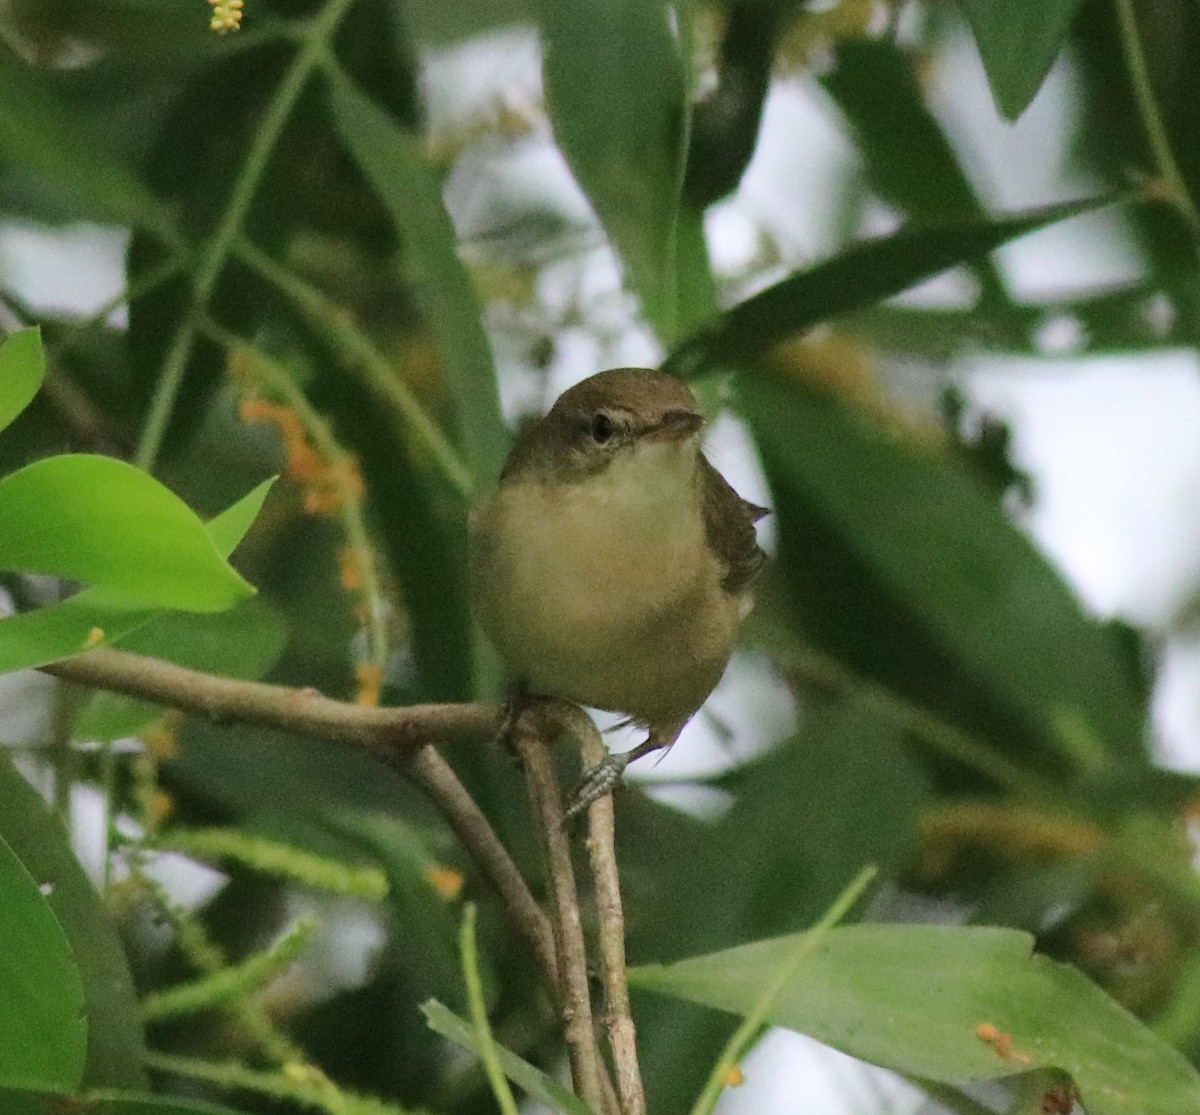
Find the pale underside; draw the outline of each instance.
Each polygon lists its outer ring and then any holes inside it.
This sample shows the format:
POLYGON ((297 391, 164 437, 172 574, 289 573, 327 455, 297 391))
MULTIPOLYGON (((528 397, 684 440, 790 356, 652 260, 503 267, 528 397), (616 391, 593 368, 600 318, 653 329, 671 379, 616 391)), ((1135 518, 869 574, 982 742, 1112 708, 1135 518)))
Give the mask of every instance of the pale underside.
POLYGON ((592 476, 565 483, 513 478, 474 518, 476 595, 479 620, 514 673, 535 692, 627 714, 639 723, 671 733, 701 705, 724 672, 740 620, 750 608, 749 593, 730 593, 721 585, 727 570, 706 542, 697 486, 696 439, 647 439, 634 445, 592 476))

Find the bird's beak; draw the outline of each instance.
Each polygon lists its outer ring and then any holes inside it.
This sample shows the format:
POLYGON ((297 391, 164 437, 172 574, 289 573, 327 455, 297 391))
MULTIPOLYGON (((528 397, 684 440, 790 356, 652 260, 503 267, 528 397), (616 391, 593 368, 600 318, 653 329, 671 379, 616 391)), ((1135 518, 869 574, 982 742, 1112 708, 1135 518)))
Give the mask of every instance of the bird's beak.
POLYGON ((683 409, 667 411, 658 424, 646 431, 648 437, 672 441, 683 441, 700 430, 704 424, 704 417, 695 411, 683 409))

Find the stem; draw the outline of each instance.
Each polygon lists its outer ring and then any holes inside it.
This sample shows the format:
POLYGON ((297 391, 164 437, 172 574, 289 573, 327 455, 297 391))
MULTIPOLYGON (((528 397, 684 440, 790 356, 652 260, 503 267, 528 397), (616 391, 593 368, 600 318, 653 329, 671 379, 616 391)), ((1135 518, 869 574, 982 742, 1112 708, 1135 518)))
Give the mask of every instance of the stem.
MULTIPOLYGON (((626 968, 623 911, 615 846, 614 795, 606 794, 588 807, 589 835, 587 843, 595 889, 599 931, 599 942, 607 1007, 605 1022, 614 1064, 622 1115, 645 1115, 646 1103, 636 1049, 636 1031, 630 1003, 626 968)), ((593 768, 603 761, 607 752, 599 733, 589 719, 586 730, 581 731, 581 756, 584 769, 593 768)))
POLYGON ((302 1107, 315 1109, 333 1115, 408 1115, 405 1110, 375 1098, 360 1095, 338 1086, 317 1067, 300 1058, 289 1064, 288 1071, 268 1072, 248 1068, 240 1061, 214 1062, 160 1052, 146 1052, 142 1061, 153 1071, 201 1081, 231 1090, 246 1091, 302 1107))
POLYGON ((1169 137, 1155 98, 1147 61, 1138 31, 1133 0, 1115 0, 1123 50, 1139 113, 1159 176, 1166 185, 1168 198, 1187 225, 1195 247, 1200 254, 1200 215, 1186 185, 1173 154, 1169 137))
POLYGON ((388 661, 388 642, 385 618, 386 605, 364 516, 361 490, 348 481, 358 471, 351 455, 341 447, 328 424, 309 402, 307 397, 283 364, 266 353, 210 321, 206 321, 202 328, 206 336, 225 348, 232 357, 242 356, 253 365, 253 375, 269 393, 281 398, 297 417, 306 436, 329 467, 331 476, 340 478, 338 512, 349 549, 361 580, 361 596, 366 608, 369 660, 383 675, 388 661))
POLYGON ((582 710, 556 702, 540 701, 529 704, 516 719, 510 738, 524 764, 533 818, 541 835, 551 893, 552 923, 557 951, 561 1013, 575 1091, 594 1113, 605 1112, 604 1068, 596 1041, 590 998, 587 956, 569 843, 565 828, 561 794, 551 746, 564 732, 563 717, 584 716, 582 710))
MULTIPOLYGON (((132 866, 132 877, 151 898, 158 912, 173 929, 175 945, 187 960, 201 972, 215 977, 228 969, 228 962, 223 950, 212 941, 201 921, 175 905, 160 884, 150 879, 135 862, 132 866)), ((261 1000, 254 998, 238 998, 227 1003, 227 1007, 242 1032, 265 1057, 280 1066, 303 1060, 303 1055, 297 1046, 275 1026, 261 1000)))
POLYGON ((475 484, 469 470, 446 435, 425 411, 416 397, 370 338, 353 323, 347 311, 329 299, 318 289, 278 263, 244 238, 236 246, 237 258, 307 314, 335 345, 344 350, 346 368, 360 378, 367 388, 396 413, 407 430, 423 447, 444 477, 462 497, 470 498, 475 484))
POLYGON ((495 710, 480 704, 417 705, 393 708, 374 708, 338 702, 310 689, 297 689, 258 682, 236 680, 192 670, 164 661, 106 647, 49 665, 43 671, 83 685, 110 690, 217 720, 269 726, 294 734, 307 735, 360 747, 392 766, 402 764, 410 754, 433 741, 482 743, 494 738, 495 710))
POLYGON ((316 927, 315 919, 300 920, 264 951, 254 954, 236 965, 205 974, 197 979, 147 994, 141 1002, 143 1020, 152 1021, 188 1015, 236 1003, 246 999, 277 976, 294 961, 310 942, 316 927))
POLYGON ((716 1064, 704 1089, 692 1110, 691 1115, 709 1115, 713 1110, 733 1071, 749 1046, 763 1028, 778 997, 797 974, 806 958, 820 945, 829 931, 841 921, 877 874, 877 868, 870 865, 861 871, 841 893, 813 929, 799 936, 795 949, 767 986, 731 1037, 716 1064))
POLYGON ((55 350, 58 355, 68 352, 91 330, 103 325, 112 314, 123 305, 128 305, 149 294, 175 277, 185 268, 185 258, 180 251, 167 256, 128 284, 89 316, 73 324, 70 332, 63 337, 55 350))
POLYGON ((333 35, 353 0, 329 0, 314 20, 267 108, 220 220, 200 259, 192 281, 191 303, 172 340, 138 446, 135 462, 148 472, 153 469, 195 343, 199 321, 243 225, 273 151, 302 90, 328 48, 333 35))
POLYGON ((75 758, 72 748, 73 728, 79 706, 76 688, 62 680, 53 687, 50 718, 50 747, 54 780, 53 787, 53 798, 54 810, 66 827, 71 830, 71 792, 74 780, 75 758))
POLYGON ((467 903, 460 933, 460 949, 471 1018, 474 1028, 476 1049, 482 1061, 493 1093, 503 1115, 518 1115, 518 1108, 501 1066, 497 1049, 488 1021, 478 963, 475 929, 476 909, 474 903, 467 903))

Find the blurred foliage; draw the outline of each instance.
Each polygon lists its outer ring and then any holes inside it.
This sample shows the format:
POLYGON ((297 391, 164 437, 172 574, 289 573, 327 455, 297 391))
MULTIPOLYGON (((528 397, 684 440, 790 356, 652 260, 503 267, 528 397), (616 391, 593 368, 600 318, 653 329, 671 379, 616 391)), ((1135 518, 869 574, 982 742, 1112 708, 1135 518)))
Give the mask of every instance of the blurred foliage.
MULTIPOLYGON (((1200 346, 1200 153, 1195 143, 1200 20, 1193 0, 1049 0, 1015 3, 593 0, 246 0, 240 31, 214 35, 202 0, 11 0, 0 6, 0 229, 65 239, 87 271, 91 223, 124 230, 123 291, 86 318, 34 301, 1 254, 0 587, 18 615, 0 620, 0 668, 39 665, 101 640, 237 679, 258 677, 369 704, 496 698, 503 670, 472 628, 465 584, 467 511, 496 476, 510 435, 500 407, 531 414, 549 402, 551 379, 593 373, 647 347, 748 429, 771 488, 778 551, 744 638, 800 709, 784 737, 704 785, 720 815, 685 813, 629 788, 618 796, 618 836, 643 1064, 652 1112, 688 1110, 733 1027, 727 1013, 752 1013, 795 932, 815 922, 865 863, 880 867, 866 926, 837 929, 767 1016, 925 1081, 943 1104, 976 1080, 1065 1069, 1091 1112, 1200 1110, 1200 884, 1191 865, 1198 785, 1155 767, 1147 713, 1154 673, 1144 634, 1090 615, 1009 514, 1038 495, 1011 456, 1010 431, 966 402, 952 364, 963 355, 1137 355, 1200 346), (804 258, 762 219, 746 263, 718 272, 704 234, 751 166, 773 81, 801 84, 853 152, 828 210, 811 214, 822 258, 804 258), (1073 104, 1051 102, 1089 196, 1047 195, 1020 212, 993 212, 986 180, 936 108, 939 66, 964 49, 979 55, 998 118, 1020 119, 1064 52, 1073 104), (1020 302, 995 248, 1069 221, 1136 246, 1136 278, 1020 302), (548 154, 569 170, 588 204, 511 170, 548 154), (481 104, 467 79, 490 56, 511 84, 481 104), (955 298, 892 299, 952 269, 955 298), (1044 328, 1075 324, 1069 349, 1048 351, 1044 328), (967 923, 951 932, 881 924, 929 918, 967 923), (533 40, 541 47, 541 81, 516 68, 533 40)), ((479 976, 504 1062, 516 1082, 563 1111, 559 1025, 532 962, 469 858, 413 787, 364 756, 327 743, 192 719, 17 673, 6 680, 0 771, 0 1104, 6 1112, 481 1113, 495 1108, 483 1070, 444 1041, 472 1046, 455 937, 464 897, 479 905, 479 976), (101 865, 90 883, 70 849, 72 836, 101 865), (31 729, 15 713, 22 693, 41 713, 31 729), (98 801, 105 820, 88 830, 80 803, 98 801)), ((518 769, 497 747, 446 755, 539 893, 545 890, 518 769)), ((1065 1094, 1035 1074, 1011 1093, 1065 1094)))

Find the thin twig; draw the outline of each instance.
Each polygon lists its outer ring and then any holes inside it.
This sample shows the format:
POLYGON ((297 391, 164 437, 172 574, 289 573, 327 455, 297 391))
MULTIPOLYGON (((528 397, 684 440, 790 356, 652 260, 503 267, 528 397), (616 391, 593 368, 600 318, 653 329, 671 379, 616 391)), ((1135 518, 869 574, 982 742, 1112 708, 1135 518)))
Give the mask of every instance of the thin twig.
POLYGON ((266 108, 213 235, 201 253, 192 281, 189 307, 173 336, 138 445, 135 462, 148 472, 153 468, 197 339, 198 326, 252 204, 271 157, 296 104, 353 0, 329 0, 311 22, 291 65, 282 78, 266 108))
POLYGON ((568 836, 565 830, 562 798, 551 748, 572 715, 584 716, 581 710, 559 702, 539 701, 530 703, 515 720, 511 739, 524 765, 533 817, 541 835, 551 894, 552 925, 556 944, 562 1018, 575 1092, 597 1114, 606 1110, 606 1096, 603 1081, 606 1076, 596 1038, 591 1009, 586 950, 568 836))
POLYGON ((691 1115, 710 1115, 743 1055, 767 1024, 769 1016, 782 993, 799 972, 804 962, 825 939, 829 932, 843 919, 877 874, 877 869, 874 865, 863 868, 838 896, 813 929, 797 936, 795 946, 763 989, 755 1003, 731 1036, 714 1067, 705 1087, 692 1110, 691 1115))
POLYGON ((386 762, 395 764, 403 753, 413 751, 435 740, 440 743, 484 743, 495 736, 496 710, 483 704, 447 704, 381 708, 352 705, 329 698, 312 689, 299 689, 222 677, 182 667, 166 661, 105 647, 43 667, 46 673, 91 687, 109 690, 217 720, 263 725, 295 734, 309 735, 358 746, 386 762))
POLYGON ((502 1115, 518 1115, 517 1105, 500 1062, 499 1052, 489 1025, 479 969, 475 931, 476 911, 474 903, 467 903, 460 931, 460 949, 464 978, 467 989, 471 1020, 474 1028, 476 1051, 484 1065, 489 1083, 502 1115))
POLYGON ((160 660, 111 649, 100 649, 44 667, 44 671, 65 680, 120 693, 219 720, 255 724, 359 747, 411 778, 433 802, 505 904, 512 923, 530 947, 550 988, 557 988, 557 971, 552 935, 545 918, 508 853, 487 820, 431 743, 483 743, 495 737, 495 710, 480 704, 417 705, 399 708, 377 708, 341 703, 313 691, 217 677, 160 660))
POLYGON ((348 311, 306 280, 279 263, 244 237, 235 247, 239 260, 301 310, 330 340, 342 355, 345 367, 402 421, 406 429, 424 449, 445 479, 465 498, 470 498, 474 487, 472 475, 451 441, 429 414, 373 340, 356 325, 348 311))
POLYGON ((389 654, 386 620, 386 604, 374 553, 366 524, 363 493, 355 459, 338 442, 330 425, 312 405, 300 385, 283 364, 263 350, 206 319, 201 326, 202 333, 228 351, 231 373, 247 386, 258 387, 282 400, 298 419, 306 437, 322 458, 337 492, 336 508, 360 585, 359 591, 366 614, 368 661, 382 675, 386 668, 389 654))
MULTIPOLYGON (((623 912, 615 847, 615 826, 613 796, 609 793, 594 801, 588 809, 589 835, 587 843, 596 898, 599 946, 606 999, 605 1024, 612 1054, 622 1115, 645 1115, 646 1105, 636 1046, 636 1032, 630 1004, 626 969, 623 912)), ((580 751, 584 769, 594 768, 606 758, 607 751, 596 727, 588 720, 586 728, 580 725, 580 751)))
POLYGON ((1200 215, 1175 158, 1168 133, 1155 96, 1145 53, 1137 25, 1133 0, 1116 0, 1116 8, 1123 50, 1139 113, 1158 173, 1166 187, 1168 198, 1187 226, 1195 249, 1200 253, 1200 215))

